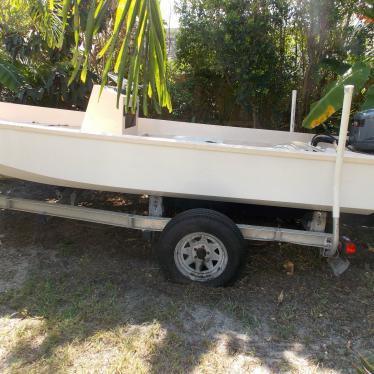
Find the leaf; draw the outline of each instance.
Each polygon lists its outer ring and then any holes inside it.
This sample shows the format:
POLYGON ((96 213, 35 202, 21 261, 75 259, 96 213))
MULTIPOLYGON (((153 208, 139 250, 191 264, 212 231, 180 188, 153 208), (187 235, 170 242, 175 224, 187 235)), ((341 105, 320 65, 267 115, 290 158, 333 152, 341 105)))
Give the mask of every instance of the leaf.
POLYGON ((83 56, 79 54, 79 52, 77 49, 76 52, 79 55, 76 57, 74 57, 74 59, 76 58, 76 63, 73 65, 75 66, 73 71, 70 77, 68 82, 68 86, 70 86, 75 79, 79 72, 79 70, 81 66, 83 60, 83 56))
POLYGON ((103 23, 109 9, 109 7, 111 4, 111 0, 104 0, 106 1, 101 1, 99 5, 96 10, 95 15, 95 25, 94 34, 96 35, 99 31, 100 28, 103 23))
MULTIPOLYGON (((121 27, 125 21, 128 10, 130 6, 130 0, 120 0, 117 8, 116 15, 115 24, 112 35, 109 39, 101 52, 100 51, 99 57, 101 57, 107 53, 108 55, 107 61, 106 61, 102 75, 102 81, 100 93, 101 93, 105 86, 107 81, 107 77, 112 64, 112 62, 114 55, 115 49, 117 45, 119 35, 121 27)), ((125 38, 122 44, 120 53, 121 57, 126 44, 128 44, 128 39, 125 38)))
MULTIPOLYGON (((149 41, 147 38, 145 48, 144 54, 145 52, 145 62, 143 68, 143 89, 142 106, 144 115, 147 116, 148 114, 148 108, 147 103, 148 105, 147 99, 147 95, 149 83, 148 75, 147 70, 149 62, 148 55, 149 57, 149 41)), ((145 33, 148 34, 148 30, 145 30, 145 33)))
POLYGON ((139 24, 133 39, 137 41, 135 48, 135 53, 134 53, 129 71, 128 86, 126 92, 127 95, 126 100, 125 110, 127 113, 130 103, 131 93, 133 93, 133 97, 132 110, 134 113, 136 105, 138 92, 139 72, 141 61, 141 53, 140 46, 142 50, 144 47, 143 42, 142 44, 144 32, 146 5, 145 1, 141 0, 138 5, 142 8, 140 14, 139 19, 144 19, 139 24))
POLYGON ((68 82, 68 86, 70 86, 75 79, 79 72, 83 59, 83 57, 79 49, 79 45, 80 23, 80 14, 79 10, 80 0, 73 0, 73 6, 72 10, 73 18, 73 25, 74 33, 75 47, 72 60, 73 71, 68 82))
MULTIPOLYGON (((99 57, 102 58, 108 50, 109 48, 114 46, 116 41, 116 37, 118 37, 119 32, 127 13, 128 9, 130 5, 130 1, 126 0, 120 0, 118 5, 117 8, 116 13, 115 22, 112 35, 107 42, 99 54, 99 57)), ((109 51, 109 56, 112 57, 112 51, 109 51)))
POLYGON ((324 58, 321 63, 321 67, 322 67, 340 75, 345 73, 351 66, 334 58, 324 58))
POLYGON ((84 52, 85 58, 83 65, 83 68, 81 74, 81 79, 83 83, 85 83, 87 74, 89 56, 91 52, 93 37, 94 36, 95 22, 96 0, 91 0, 86 24, 85 39, 85 45, 84 43, 85 48, 84 52))
POLYGON ((33 21, 35 26, 41 34, 47 43, 50 48, 54 48, 58 46, 60 42, 63 32, 63 23, 61 19, 58 15, 61 11, 61 0, 47 1, 42 1, 33 1, 29 2, 29 9, 30 15, 33 21))
POLYGON ((60 37, 58 43, 58 48, 61 48, 63 44, 64 39, 64 35, 67 23, 68 14, 70 9, 71 1, 72 0, 63 0, 62 7, 61 17, 62 19, 62 28, 60 37))
POLYGON ((288 260, 283 264, 283 266, 285 269, 287 273, 287 275, 293 275, 294 273, 294 263, 292 261, 288 260))
POLYGON ((371 86, 370 86, 365 96, 365 101, 361 108, 363 110, 374 109, 374 84, 371 86))
POLYGON ((284 300, 284 291, 282 290, 279 295, 278 298, 278 304, 281 304, 284 300))
POLYGON ((329 117, 342 108, 344 93, 344 86, 350 84, 355 86, 355 93, 359 92, 362 88, 365 82, 368 80, 371 68, 370 66, 364 63, 357 63, 350 68, 327 93, 324 97, 320 99, 317 103, 311 110, 303 122, 303 127, 312 129, 325 122, 329 117))
MULTIPOLYGON (((120 53, 117 59, 115 70, 116 72, 118 69, 117 92, 117 108, 119 104, 119 100, 121 93, 122 84, 124 79, 127 59, 127 53, 132 37, 131 32, 127 31, 122 44, 120 53)), ((139 51, 136 44, 131 60, 128 76, 126 92, 128 99, 126 102, 125 110, 127 113, 129 100, 130 98, 133 79, 133 71, 135 64, 139 57, 139 51)), ((143 0, 134 0, 128 10, 126 24, 126 29, 131 31, 135 23, 136 19, 140 5, 145 1, 143 0)))
POLYGON ((13 91, 15 91, 20 88, 20 87, 22 83, 21 78, 17 70, 10 62, 0 59, 0 84, 4 86, 13 91))

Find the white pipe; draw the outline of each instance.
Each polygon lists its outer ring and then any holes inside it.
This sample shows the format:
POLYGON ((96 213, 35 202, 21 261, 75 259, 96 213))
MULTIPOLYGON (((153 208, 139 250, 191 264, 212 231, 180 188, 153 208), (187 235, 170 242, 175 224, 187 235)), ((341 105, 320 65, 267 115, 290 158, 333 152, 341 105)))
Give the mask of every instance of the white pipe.
POLYGON ((290 127, 290 132, 294 132, 295 128, 295 122, 296 104, 297 94, 297 90, 293 90, 292 93, 292 99, 291 110, 290 127))
POLYGON ((339 135, 338 145, 336 153, 336 158, 334 175, 333 194, 333 238, 332 253, 330 254, 335 254, 338 247, 339 241, 339 228, 340 206, 341 179, 342 175, 342 168, 344 159, 344 155, 346 144, 349 121, 351 106, 352 98, 354 87, 353 85, 348 85, 344 87, 344 98, 342 112, 339 135))

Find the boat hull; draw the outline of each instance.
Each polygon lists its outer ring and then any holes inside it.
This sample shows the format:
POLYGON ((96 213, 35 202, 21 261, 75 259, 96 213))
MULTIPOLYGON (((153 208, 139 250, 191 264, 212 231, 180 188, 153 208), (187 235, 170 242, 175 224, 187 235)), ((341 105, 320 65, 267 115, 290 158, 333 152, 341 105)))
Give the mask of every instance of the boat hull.
MULTIPOLYGON (((41 126, 3 123, 0 127, 0 174, 41 183, 77 188, 200 199, 227 201, 255 204, 312 209, 331 210, 333 194, 332 186, 335 160, 335 154, 309 152, 225 144, 219 144, 132 135, 115 136, 83 133, 78 130, 51 128, 41 126)), ((342 211, 363 214, 374 213, 374 157, 349 153, 345 157, 343 169, 341 200, 342 211)))

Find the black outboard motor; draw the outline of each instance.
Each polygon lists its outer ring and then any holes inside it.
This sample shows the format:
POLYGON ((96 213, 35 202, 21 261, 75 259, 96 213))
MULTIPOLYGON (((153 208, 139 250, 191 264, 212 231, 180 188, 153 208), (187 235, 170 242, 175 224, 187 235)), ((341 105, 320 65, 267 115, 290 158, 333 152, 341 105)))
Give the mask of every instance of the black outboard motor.
POLYGON ((368 110, 356 113, 353 117, 353 122, 349 134, 349 144, 352 149, 357 151, 370 153, 374 152, 374 109, 370 109, 368 110))
MULTIPOLYGON (((374 109, 370 109, 368 110, 356 113, 353 117, 353 121, 351 125, 349 133, 349 137, 347 140, 347 147, 354 151, 358 152, 369 153, 374 153, 374 109)), ((311 146, 316 146, 320 143, 338 144, 338 138, 334 136, 327 134, 316 134, 313 138, 311 142, 311 146)))

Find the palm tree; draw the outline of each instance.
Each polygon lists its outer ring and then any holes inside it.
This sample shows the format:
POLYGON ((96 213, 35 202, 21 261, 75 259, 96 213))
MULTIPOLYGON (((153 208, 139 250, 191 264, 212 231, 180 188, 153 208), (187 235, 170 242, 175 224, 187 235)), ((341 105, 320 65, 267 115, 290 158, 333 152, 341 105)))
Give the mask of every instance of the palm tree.
MULTIPOLYGON (((127 92, 132 92, 133 102, 137 102, 139 86, 143 86, 143 112, 147 114, 147 97, 149 97, 158 111, 164 106, 171 112, 171 102, 169 93, 167 88, 166 67, 167 56, 163 21, 160 12, 159 0, 5 0, 11 7, 22 7, 26 8, 34 26, 46 40, 50 48, 62 48, 64 44, 64 38, 68 26, 73 29, 75 42, 72 61, 73 71, 70 82, 78 77, 85 83, 91 55, 95 40, 113 7, 115 11, 112 34, 106 41, 105 45, 99 53, 99 57, 104 59, 104 67, 101 79, 103 88, 107 82, 109 73, 114 67, 114 71, 118 76, 117 85, 119 97, 124 79, 127 78, 127 92)), ((16 89, 20 84, 20 77, 15 68, 7 59, 0 55, 0 83, 11 89, 16 89)), ((126 112, 129 107, 130 95, 127 95, 126 112)))

